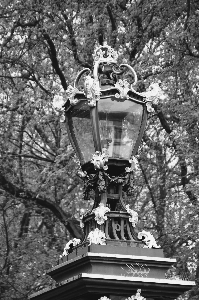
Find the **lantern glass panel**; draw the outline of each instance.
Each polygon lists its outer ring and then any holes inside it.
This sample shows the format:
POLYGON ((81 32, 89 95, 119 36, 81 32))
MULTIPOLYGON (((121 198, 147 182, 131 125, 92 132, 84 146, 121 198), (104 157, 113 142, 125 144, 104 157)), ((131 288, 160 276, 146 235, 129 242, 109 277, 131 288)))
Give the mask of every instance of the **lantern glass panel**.
POLYGON ((71 135, 79 156, 82 163, 85 163, 91 160, 92 156, 95 152, 93 138, 93 130, 91 121, 90 116, 90 108, 87 103, 87 101, 80 101, 77 105, 73 106, 69 113, 67 114, 68 116, 68 124, 70 132, 71 135))
POLYGON ((123 159, 130 159, 133 150, 139 134, 142 121, 143 109, 143 105, 139 103, 132 100, 127 100, 119 99, 114 97, 108 98, 102 98, 98 103, 98 110, 100 133, 101 147, 107 149, 110 158, 123 159))

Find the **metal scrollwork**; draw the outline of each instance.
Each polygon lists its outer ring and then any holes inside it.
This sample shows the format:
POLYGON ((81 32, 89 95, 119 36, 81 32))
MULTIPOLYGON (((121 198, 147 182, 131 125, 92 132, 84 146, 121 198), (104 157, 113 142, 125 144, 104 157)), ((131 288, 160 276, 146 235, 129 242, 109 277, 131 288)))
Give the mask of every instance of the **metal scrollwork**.
POLYGON ((88 105, 92 107, 95 107, 96 105, 96 101, 99 101, 100 99, 100 88, 99 81, 98 79, 94 79, 89 75, 87 75, 85 80, 84 87, 84 91, 86 98, 87 96, 88 101, 88 105))
POLYGON ((119 89, 120 93, 116 93, 115 96, 117 98, 127 99, 129 98, 128 94, 127 94, 130 89, 129 90, 130 85, 126 79, 122 80, 120 79, 115 85, 116 88, 119 89))
POLYGON ((160 248, 160 246, 158 246, 155 240, 155 239, 151 233, 147 231, 143 230, 143 231, 138 233, 138 239, 142 239, 145 244, 145 246, 143 247, 148 248, 160 248))
POLYGON ((134 179, 133 172, 125 172, 119 176, 111 176, 104 170, 98 169, 96 174, 88 174, 84 172, 78 172, 78 174, 84 181, 84 198, 85 200, 89 200, 93 195, 96 189, 101 193, 106 191, 106 182, 108 184, 112 182, 122 184, 123 188, 123 190, 128 196, 132 195, 134 190, 133 185, 134 179))

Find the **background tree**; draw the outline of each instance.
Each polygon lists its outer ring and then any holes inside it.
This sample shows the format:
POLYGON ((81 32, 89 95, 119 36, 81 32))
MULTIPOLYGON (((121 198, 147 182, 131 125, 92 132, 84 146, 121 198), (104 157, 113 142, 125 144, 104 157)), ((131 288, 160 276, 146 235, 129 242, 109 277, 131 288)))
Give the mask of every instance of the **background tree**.
MULTIPOLYGON (((118 51, 120 61, 127 60, 136 70, 139 79, 136 89, 140 92, 147 92, 147 96, 152 98, 154 110, 150 115, 142 146, 138 152, 139 169, 135 174, 135 187, 134 196, 127 201, 138 210, 140 217, 146 228, 153 232, 166 255, 179 258, 175 271, 182 277, 198 278, 198 197, 199 193, 198 176, 199 169, 198 98, 198 80, 199 38, 198 34, 199 16, 199 5, 197 0, 170 0, 166 1, 140 0, 63 1, 55 0, 2 1, 0 5, 0 123, 0 191, 1 233, 1 299, 26 299, 29 294, 47 284, 47 280, 42 274, 55 263, 68 238, 73 237, 82 238, 82 233, 78 221, 81 209, 90 204, 82 202, 82 184, 76 174, 78 167, 77 160, 69 143, 63 119, 63 111, 60 107, 66 100, 65 90, 73 82, 78 71, 84 67, 91 67, 93 60, 92 56, 95 46, 106 42, 118 51)), ((199 293, 197 287, 189 293, 189 299, 197 299, 199 293)))

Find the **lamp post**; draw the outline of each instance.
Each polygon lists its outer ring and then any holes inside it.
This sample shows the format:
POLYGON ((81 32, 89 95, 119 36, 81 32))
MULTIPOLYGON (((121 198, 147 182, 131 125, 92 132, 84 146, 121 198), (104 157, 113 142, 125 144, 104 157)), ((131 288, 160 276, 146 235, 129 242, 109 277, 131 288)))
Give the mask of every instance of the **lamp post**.
POLYGON ((137 82, 137 77, 133 68, 126 64, 117 65, 117 53, 110 46, 101 46, 94 52, 94 63, 93 70, 85 69, 78 74, 73 86, 69 86, 67 91, 68 99, 65 105, 66 124, 69 137, 79 159, 81 167, 80 175, 84 180, 84 199, 94 199, 93 208, 82 217, 82 226, 84 230, 84 240, 73 239, 66 244, 63 254, 60 258, 58 264, 47 273, 57 282, 57 288, 33 294, 30 298, 36 300, 51 300, 55 299, 64 300, 158 300, 173 300, 193 286, 194 282, 177 279, 173 280, 165 278, 165 273, 176 260, 164 257, 163 250, 157 245, 153 236, 148 231, 137 232, 136 227, 138 220, 138 214, 123 202, 125 194, 131 194, 133 190, 133 173, 136 163, 134 157, 140 144, 146 124, 148 103, 144 97, 133 89, 133 85, 137 82))

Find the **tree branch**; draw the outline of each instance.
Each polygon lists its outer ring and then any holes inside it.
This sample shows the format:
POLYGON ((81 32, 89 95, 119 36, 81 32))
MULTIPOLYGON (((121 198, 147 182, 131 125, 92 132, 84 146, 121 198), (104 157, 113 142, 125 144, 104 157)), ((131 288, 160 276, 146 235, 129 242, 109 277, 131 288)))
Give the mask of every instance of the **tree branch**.
POLYGON ((139 159, 139 165, 141 169, 144 179, 150 194, 152 202, 154 206, 155 209, 155 211, 157 207, 155 206, 157 206, 156 203, 153 193, 153 192, 149 183, 147 176, 143 167, 139 159))
POLYGON ((154 104, 153 103, 153 107, 155 111, 156 112, 162 126, 168 134, 171 134, 172 130, 167 121, 162 111, 159 107, 158 105, 154 104))
POLYGON ((191 7, 190 0, 188 0, 186 1, 187 7, 187 15, 186 20, 184 26, 184 30, 186 30, 188 26, 188 22, 190 15, 190 11, 191 7))
POLYGON ((47 41, 49 48, 49 54, 52 64, 53 67, 60 79, 62 85, 65 91, 66 90, 68 85, 67 85, 65 77, 59 66, 58 60, 57 57, 57 52, 54 44, 52 40, 49 35, 45 32, 43 32, 44 39, 47 41))
POLYGON ((42 129, 38 124, 35 124, 34 127, 37 132, 42 139, 45 144, 48 145, 53 152, 56 153, 57 149, 55 145, 53 145, 53 144, 50 140, 46 135, 42 129))
POLYGON ((111 4, 109 5, 107 5, 107 10, 110 20, 112 28, 112 33, 111 37, 112 43, 111 42, 112 46, 113 47, 114 47, 116 42, 116 32, 117 28, 116 21, 113 15, 112 10, 111 4))
POLYGON ((71 20, 69 19, 65 13, 64 12, 63 16, 66 22, 67 28, 68 28, 69 36, 71 43, 72 48, 73 56, 76 62, 83 67, 87 68, 91 68, 91 65, 87 63, 80 60, 78 55, 77 48, 78 48, 77 45, 75 37, 75 35, 72 24, 71 20))
POLYGON ((5 213, 4 208, 2 212, 3 216, 3 221, 5 230, 6 244, 6 256, 4 264, 2 268, 3 269, 5 269, 7 267, 8 261, 8 256, 10 251, 10 247, 8 237, 8 231, 5 217, 5 213))
POLYGON ((78 220, 72 218, 71 214, 64 212, 57 204, 52 201, 48 199, 42 198, 41 197, 37 195, 37 196, 33 195, 31 192, 18 187, 10 182, 1 172, 0 175, 0 184, 1 188, 11 195, 17 198, 22 199, 26 201, 30 201, 34 204, 48 209, 53 213, 66 228, 72 236, 78 238, 82 238, 83 234, 81 228, 77 225, 79 224, 78 220))

